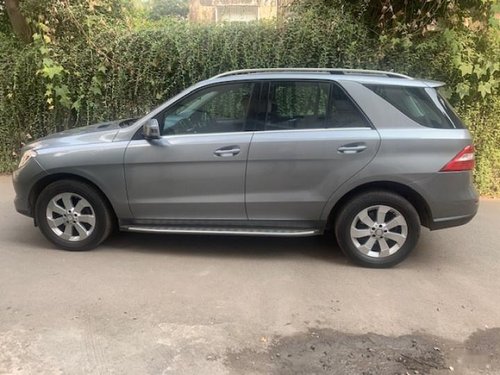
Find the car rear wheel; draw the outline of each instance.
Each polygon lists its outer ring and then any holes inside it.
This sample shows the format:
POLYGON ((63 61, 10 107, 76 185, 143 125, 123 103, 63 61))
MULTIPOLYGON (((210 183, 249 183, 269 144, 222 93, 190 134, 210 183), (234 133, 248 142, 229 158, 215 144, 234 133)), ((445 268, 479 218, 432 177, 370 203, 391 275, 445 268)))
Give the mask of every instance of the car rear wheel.
POLYGON ((83 182, 72 180, 62 180, 51 183, 41 192, 36 202, 35 214, 38 225, 44 236, 58 247, 68 250, 80 251, 95 248, 108 237, 112 227, 112 217, 107 203, 100 193, 93 187, 83 182))
POLYGON ((335 232, 338 243, 344 253, 355 262, 365 267, 380 268, 390 267, 404 260, 414 248, 420 235, 420 223, 418 214, 413 206, 404 198, 396 194, 383 191, 371 191, 356 196, 343 206, 336 219, 335 226, 335 232))

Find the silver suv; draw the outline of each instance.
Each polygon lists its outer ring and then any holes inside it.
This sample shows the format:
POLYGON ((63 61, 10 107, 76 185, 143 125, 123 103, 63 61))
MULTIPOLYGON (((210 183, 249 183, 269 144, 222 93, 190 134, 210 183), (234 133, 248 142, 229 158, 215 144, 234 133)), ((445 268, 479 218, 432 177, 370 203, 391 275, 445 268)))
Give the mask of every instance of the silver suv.
POLYGON ((432 230, 465 224, 473 218, 478 208, 478 197, 472 183, 474 152, 470 134, 447 102, 436 90, 444 83, 417 79, 391 72, 337 69, 256 69, 224 73, 190 87, 142 118, 110 122, 64 131, 38 140, 25 147, 18 169, 13 175, 16 210, 32 217, 48 240, 66 250, 87 250, 95 247, 107 238, 113 227, 133 232, 282 236, 310 236, 332 231, 345 254, 361 265, 371 267, 389 267, 403 260, 416 245, 422 225, 432 230))

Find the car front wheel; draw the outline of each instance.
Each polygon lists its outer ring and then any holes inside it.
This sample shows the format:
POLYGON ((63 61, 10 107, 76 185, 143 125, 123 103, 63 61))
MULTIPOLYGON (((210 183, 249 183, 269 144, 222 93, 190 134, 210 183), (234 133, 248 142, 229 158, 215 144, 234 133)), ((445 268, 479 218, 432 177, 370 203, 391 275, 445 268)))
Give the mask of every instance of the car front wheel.
POLYGON ((106 201, 96 189, 85 183, 73 180, 62 180, 51 183, 41 192, 36 202, 35 214, 37 222, 43 235, 58 247, 68 250, 89 250, 96 247, 107 238, 112 228, 111 214, 106 201))
POLYGON ((382 191, 373 191, 361 194, 350 200, 341 210, 335 221, 335 232, 339 245, 344 253, 355 262, 365 267, 378 268, 390 267, 404 260, 414 248, 420 235, 420 223, 418 214, 412 204, 398 194, 382 191))

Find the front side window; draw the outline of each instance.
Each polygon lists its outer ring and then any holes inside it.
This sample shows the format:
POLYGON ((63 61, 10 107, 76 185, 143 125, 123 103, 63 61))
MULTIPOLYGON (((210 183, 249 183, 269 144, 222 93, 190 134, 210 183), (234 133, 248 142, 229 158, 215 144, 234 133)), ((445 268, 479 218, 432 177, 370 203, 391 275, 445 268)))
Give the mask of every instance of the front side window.
POLYGON ((246 130, 246 120, 252 98, 253 83, 244 82, 242 83, 226 84, 209 87, 198 91, 182 99, 169 108, 157 118, 160 124, 162 135, 174 135, 208 133, 240 132, 246 130))
POLYGON ((391 85, 385 85, 365 84, 365 86, 381 97, 411 119, 423 126, 434 128, 448 129, 450 128, 461 127, 457 116, 457 123, 452 122, 448 112, 452 112, 451 108, 442 98, 438 96, 434 89, 430 89, 421 87, 411 87, 391 85), (429 94, 428 90, 432 91, 429 94))

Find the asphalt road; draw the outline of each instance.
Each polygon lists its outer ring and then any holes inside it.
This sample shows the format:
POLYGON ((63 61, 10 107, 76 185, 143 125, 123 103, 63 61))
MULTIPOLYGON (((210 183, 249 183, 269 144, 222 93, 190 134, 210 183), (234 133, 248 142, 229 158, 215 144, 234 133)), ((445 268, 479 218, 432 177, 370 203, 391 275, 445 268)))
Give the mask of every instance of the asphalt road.
POLYGON ((296 239, 123 234, 116 235, 92 252, 74 253, 54 249, 42 236, 29 219, 14 212, 10 177, 0 177, 0 374, 282 374, 356 374, 431 373, 500 374, 500 201, 483 200, 477 217, 467 226, 434 232, 424 230, 418 246, 407 260, 395 268, 387 270, 369 270, 351 265, 328 237, 315 237, 296 239))

